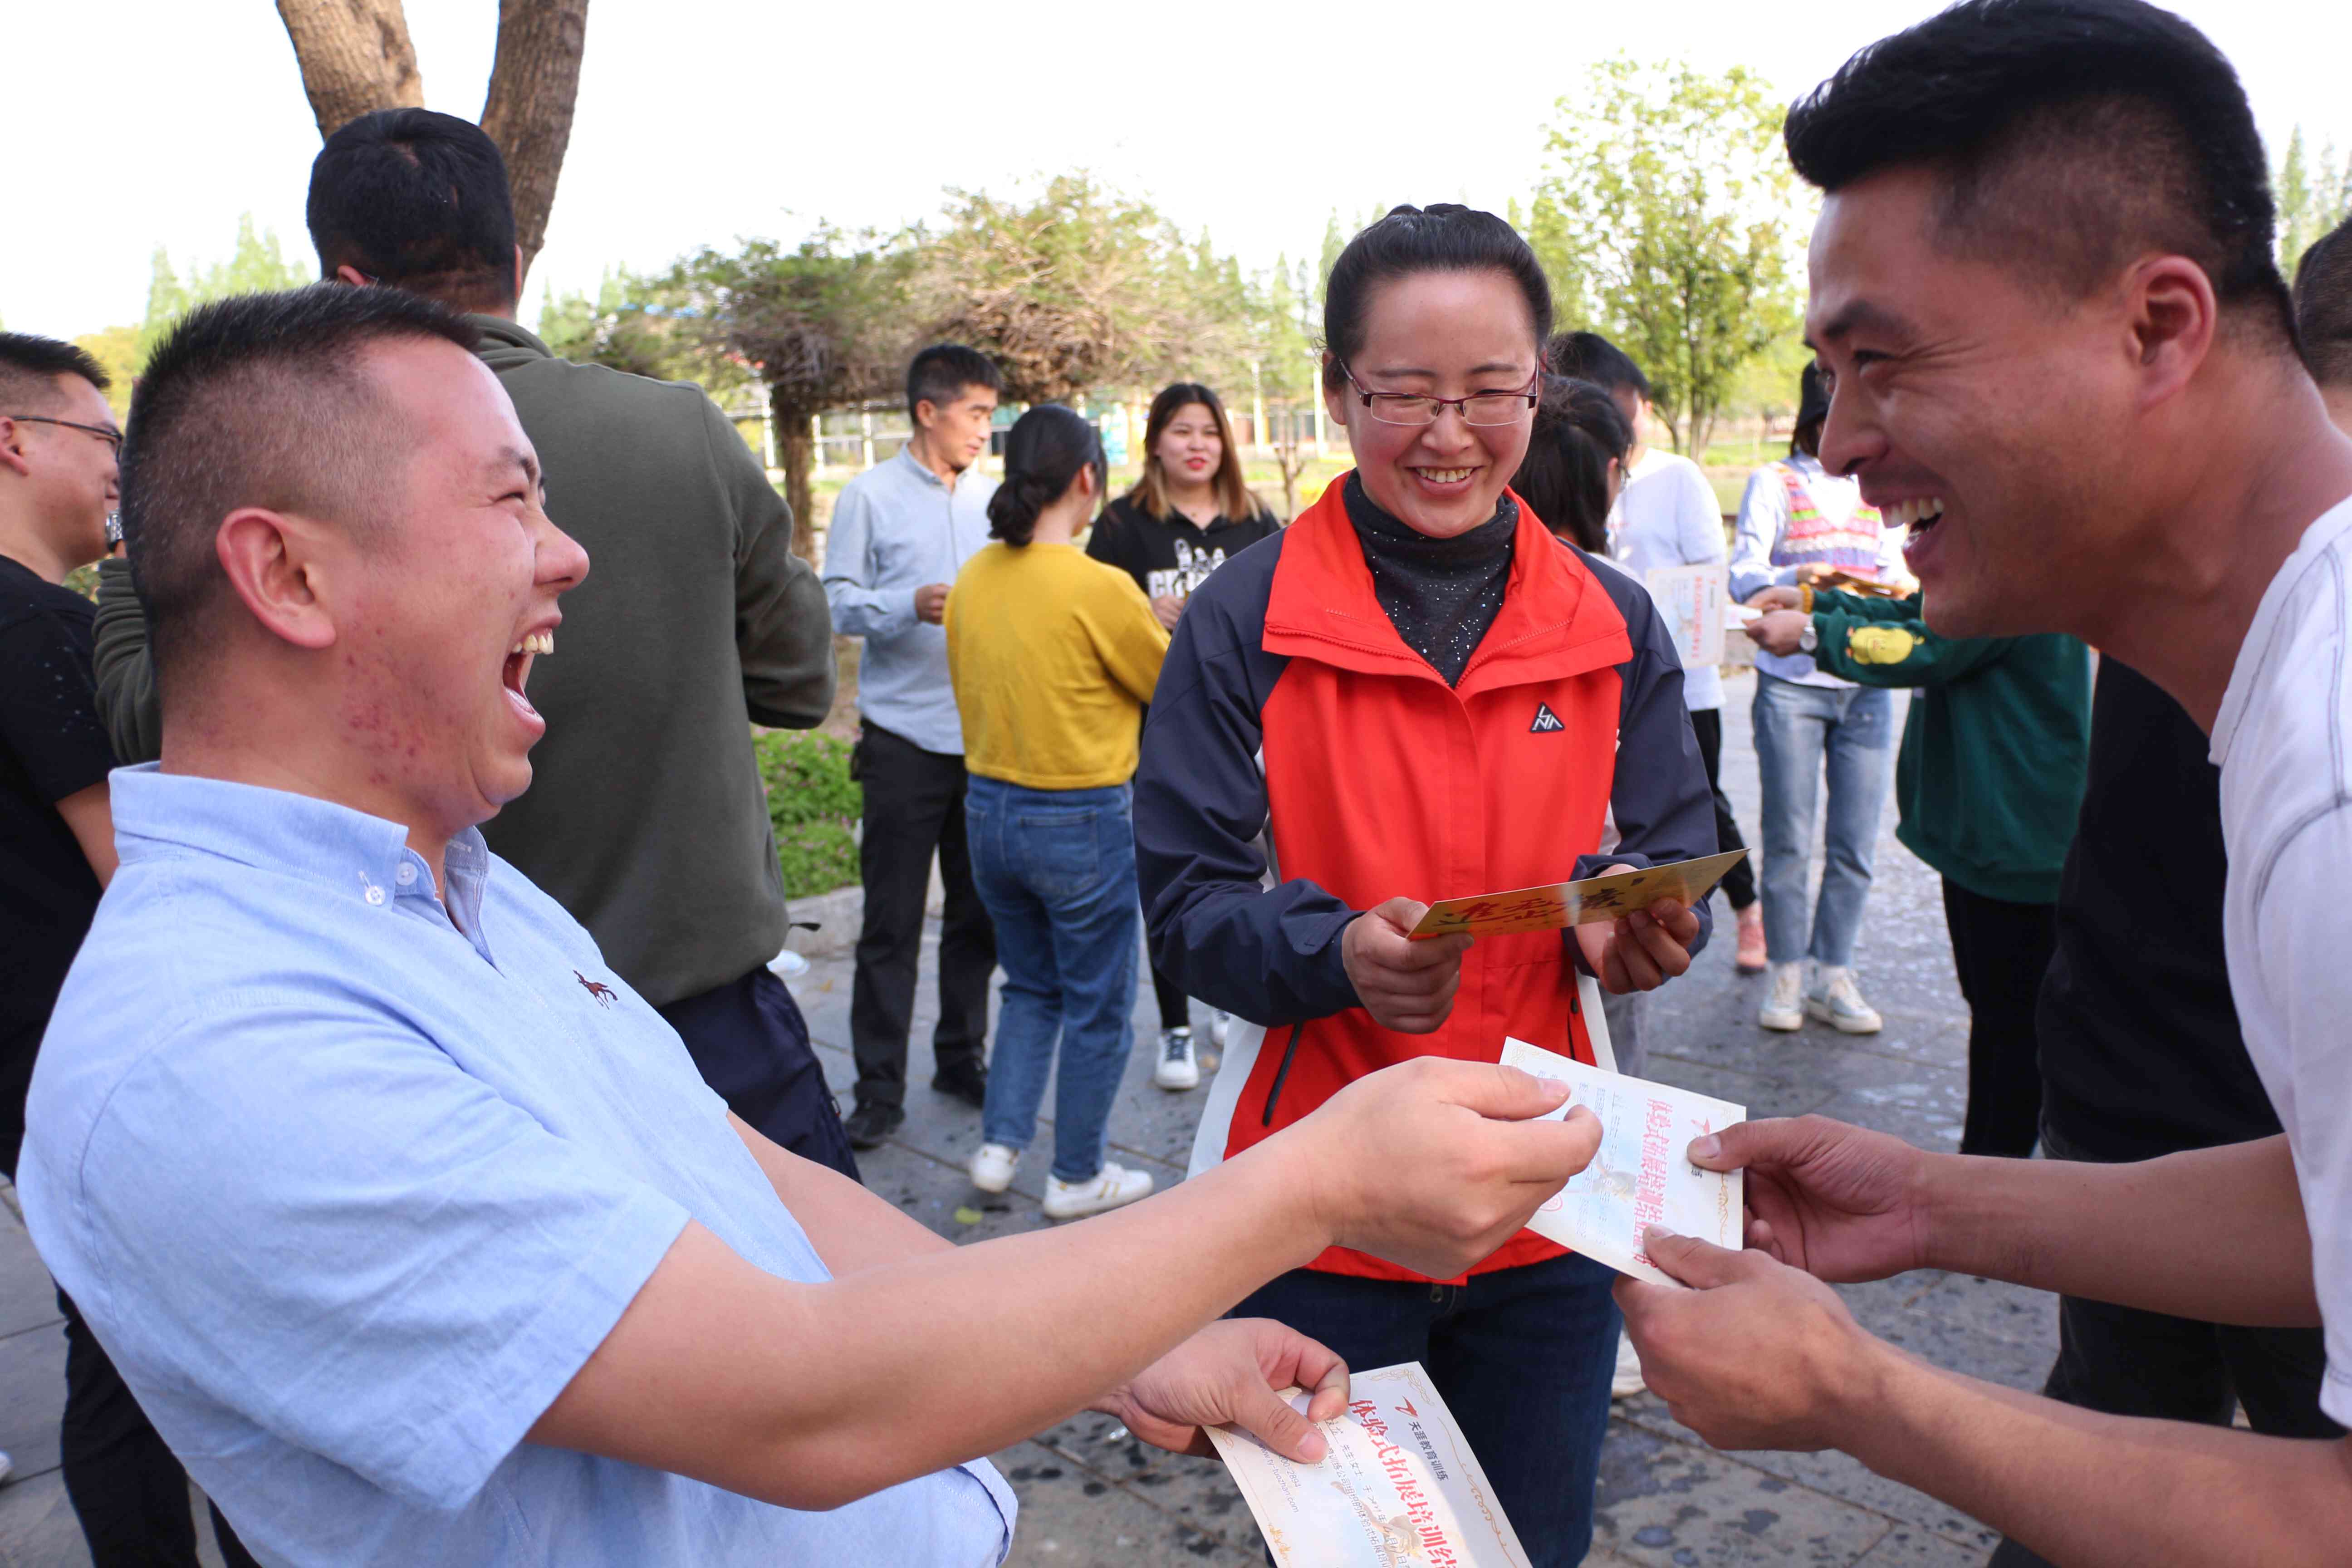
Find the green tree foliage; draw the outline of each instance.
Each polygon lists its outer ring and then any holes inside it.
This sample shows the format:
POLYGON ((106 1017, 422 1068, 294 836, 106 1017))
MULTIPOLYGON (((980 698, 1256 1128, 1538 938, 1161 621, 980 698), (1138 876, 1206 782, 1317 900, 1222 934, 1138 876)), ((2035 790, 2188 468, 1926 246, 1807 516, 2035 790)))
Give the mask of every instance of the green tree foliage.
POLYGON ((1620 58, 1594 65, 1585 89, 1559 100, 1545 175, 1527 220, 1548 268, 1558 269, 1581 318, 1609 335, 1639 362, 1655 388, 1657 411, 1681 449, 1702 451, 1744 365, 1795 328, 1798 311, 1793 278, 1799 199, 1779 138, 1783 111, 1764 79, 1740 67, 1713 76, 1685 63, 1646 63, 1620 58))
POLYGON ((234 251, 226 260, 193 268, 184 280, 162 246, 154 253, 147 310, 136 334, 137 362, 142 366, 157 343, 182 315, 197 305, 236 295, 295 288, 315 280, 306 268, 285 258, 275 231, 258 228, 251 213, 240 216, 234 251))
POLYGON ((1237 265, 1216 258, 1205 236, 1190 242, 1147 202, 1108 190, 1090 174, 1081 171, 1055 178, 1034 201, 952 189, 940 226, 913 230, 918 309, 937 333, 988 351, 1005 373, 1011 401, 1069 401, 1090 388, 1149 385, 1178 374, 1211 374, 1227 378, 1247 355, 1246 294, 1237 265))
POLYGON ((2331 142, 2314 158, 2299 124, 2293 132, 2286 150, 2273 177, 2278 213, 2278 259, 2282 270, 2290 280, 2307 248, 2352 215, 2352 154, 2339 160, 2331 142))
POLYGON ((849 776, 850 743, 821 731, 771 731, 759 734, 754 742, 787 897, 811 897, 858 881, 859 867, 855 828, 862 812, 862 787, 849 776))
POLYGON ((106 396, 118 420, 127 417, 130 397, 135 379, 143 363, 140 349, 140 328, 123 325, 78 336, 72 342, 97 360, 111 379, 106 396))

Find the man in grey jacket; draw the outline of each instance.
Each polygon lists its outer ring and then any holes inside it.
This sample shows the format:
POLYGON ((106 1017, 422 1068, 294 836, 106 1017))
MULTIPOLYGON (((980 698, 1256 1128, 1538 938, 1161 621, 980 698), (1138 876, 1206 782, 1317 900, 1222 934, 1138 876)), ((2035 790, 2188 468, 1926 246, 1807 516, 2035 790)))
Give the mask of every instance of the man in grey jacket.
MULTIPOLYGON (((593 577, 565 599, 562 657, 535 662, 529 698, 549 722, 532 758, 536 783, 485 828, 489 843, 591 931, 608 963, 678 1030, 706 1080, 739 1116, 782 1146, 854 1175, 856 1165, 796 1004, 765 965, 782 948, 790 920, 749 726, 810 729, 828 713, 835 689, 830 618, 813 569, 792 552, 793 516, 731 424, 699 389, 560 360, 515 321, 520 279, 509 184, 497 146, 471 122, 406 108, 362 115, 330 136, 313 165, 307 216, 326 279, 394 286, 468 313, 544 467, 548 509, 596 562, 593 577)), ((101 710, 125 762, 157 756, 161 734, 142 614, 121 562, 102 572, 97 658, 101 710)))
POLYGON ((987 504, 996 484, 973 467, 985 449, 1003 377, 987 357, 963 345, 938 344, 918 353, 908 368, 908 400, 914 435, 895 457, 850 480, 836 500, 827 541, 823 586, 841 633, 864 638, 858 692, 863 731, 856 756, 866 810, 861 860, 865 918, 856 953, 850 1022, 858 1078, 847 1133, 855 1148, 874 1148, 903 1121, 908 1045, 930 868, 936 851, 944 894, 932 1087, 978 1107, 983 1103, 988 991, 995 962, 994 931, 972 881, 965 837, 963 737, 947 661, 943 618, 948 591, 963 563, 988 542, 987 504))

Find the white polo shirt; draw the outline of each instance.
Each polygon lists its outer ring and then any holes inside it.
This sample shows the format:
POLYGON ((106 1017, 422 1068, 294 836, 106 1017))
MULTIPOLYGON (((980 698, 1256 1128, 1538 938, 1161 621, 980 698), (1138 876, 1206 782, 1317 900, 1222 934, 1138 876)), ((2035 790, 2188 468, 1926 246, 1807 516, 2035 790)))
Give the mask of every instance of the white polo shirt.
POLYGON ((2321 1406, 2336 1421, 2352 1426, 2352 499, 2314 521, 2270 584, 2238 655, 2212 733, 2211 758, 2220 767, 2222 821, 2229 861, 2224 903, 2226 958, 2245 1044, 2290 1142, 2313 1247, 2313 1269, 2328 1354, 2321 1406))

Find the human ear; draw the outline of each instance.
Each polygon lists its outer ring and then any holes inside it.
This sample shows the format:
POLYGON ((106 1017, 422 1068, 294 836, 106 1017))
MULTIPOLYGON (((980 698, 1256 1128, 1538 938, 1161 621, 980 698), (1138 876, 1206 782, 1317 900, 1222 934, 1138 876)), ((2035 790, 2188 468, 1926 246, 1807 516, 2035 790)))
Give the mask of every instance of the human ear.
POLYGON ((373 282, 355 267, 345 264, 337 268, 332 281, 357 288, 369 286, 373 282))
POLYGON ((1348 400, 1344 377, 1337 388, 1332 384, 1328 374, 1335 362, 1335 356, 1327 351, 1322 357, 1323 374, 1320 379, 1320 392, 1326 405, 1327 415, 1335 422, 1344 426, 1348 424, 1348 400))
POLYGON ((2179 394, 2190 381, 2209 353, 2219 326, 2218 305, 2211 281, 2202 268, 2182 256, 2158 256, 2137 264, 2125 285, 2131 314, 2127 325, 2131 352, 2137 370, 2139 402, 2144 408, 2158 405, 2179 394))
POLYGON ((300 520, 260 508, 243 508, 227 515, 215 533, 215 555, 236 593, 257 623, 272 635, 298 647, 317 652, 333 645, 337 635, 331 611, 322 598, 324 574, 317 557, 318 531, 300 520))
POLYGON ((15 419, 0 415, 0 467, 22 475, 30 476, 29 459, 25 455, 23 428, 15 419))

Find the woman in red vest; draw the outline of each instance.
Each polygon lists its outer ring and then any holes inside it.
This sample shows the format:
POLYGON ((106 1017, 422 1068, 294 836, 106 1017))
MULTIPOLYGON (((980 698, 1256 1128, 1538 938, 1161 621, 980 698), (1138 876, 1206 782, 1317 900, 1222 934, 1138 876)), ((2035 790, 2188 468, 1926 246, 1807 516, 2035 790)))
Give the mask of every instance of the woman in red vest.
MULTIPOLYGON (((1552 310, 1543 272, 1517 234, 1493 215, 1444 205, 1397 209, 1351 241, 1327 282, 1325 394, 1359 464, 1280 535, 1229 562, 1191 597, 1157 687, 1137 783, 1136 837, 1153 956, 1190 994, 1234 1014, 1236 1026, 1204 1109, 1192 1162, 1196 1171, 1251 1147, 1363 1074, 1418 1055, 1496 1061, 1507 1035, 1592 1061, 1576 976, 1582 966, 1615 991, 1650 988, 1684 971, 1706 934, 1706 912, 1664 901, 1612 926, 1412 944, 1405 938, 1428 902, 1714 853, 1714 810, 1666 629, 1643 590, 1563 549, 1506 487, 1527 450, 1552 310), (1622 842, 1605 859, 1594 853, 1612 811, 1622 842)), ((1416 1360, 1427 1366, 1538 1564, 1571 1564, 1584 1556, 1619 1325, 1608 1269, 1524 1231, 1466 1276, 1444 1281, 1340 1248, 1272 1283, 1237 1309, 1290 1322, 1361 1368, 1416 1360)))

